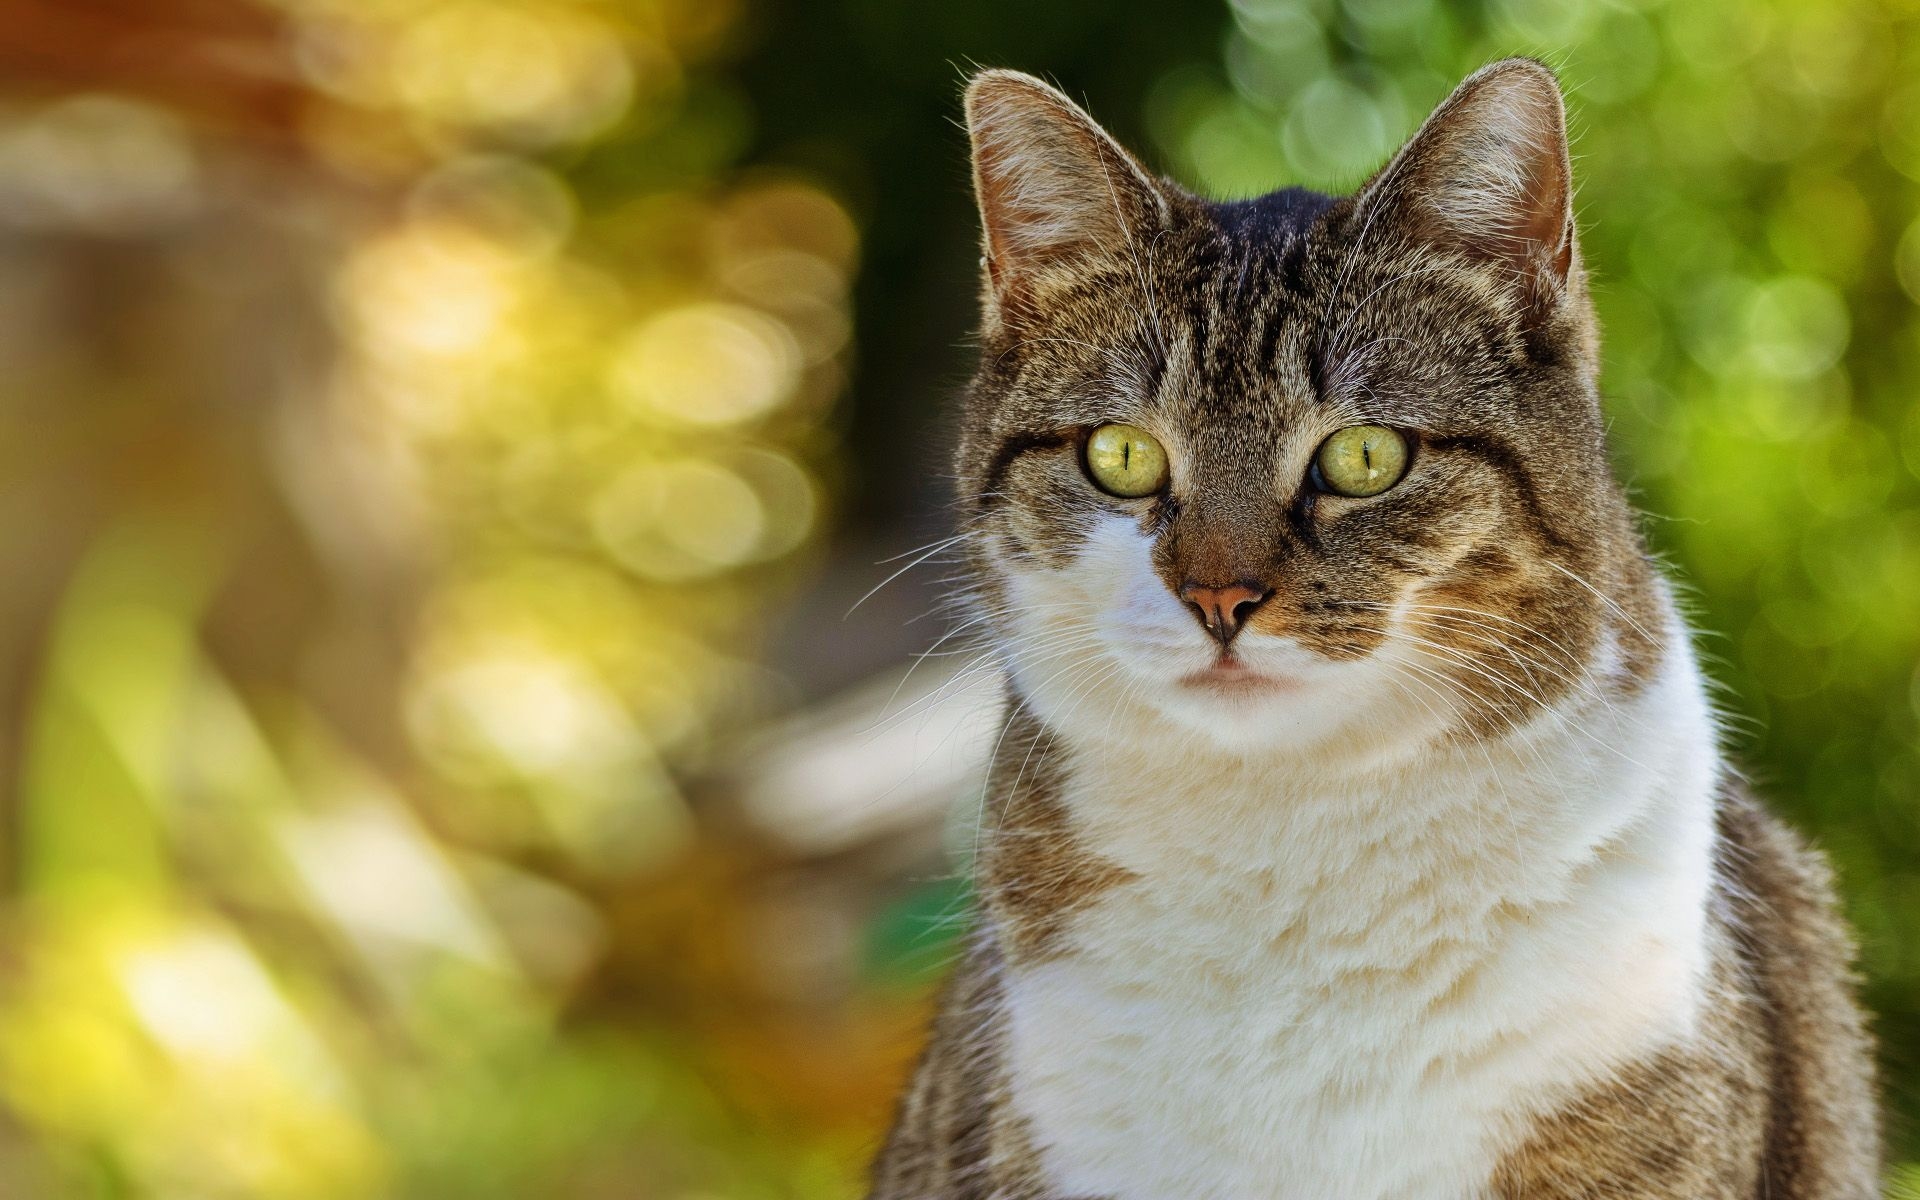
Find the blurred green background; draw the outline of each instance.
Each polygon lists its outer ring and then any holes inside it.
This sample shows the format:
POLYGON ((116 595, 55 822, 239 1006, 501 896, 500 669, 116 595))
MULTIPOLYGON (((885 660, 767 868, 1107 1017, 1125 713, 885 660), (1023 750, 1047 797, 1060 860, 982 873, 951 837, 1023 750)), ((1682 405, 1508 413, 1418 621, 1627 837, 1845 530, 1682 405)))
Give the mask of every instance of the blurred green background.
POLYGON ((976 254, 957 92, 970 64, 1012 65, 1054 77, 1156 165, 1211 195, 1355 185, 1467 71, 1509 52, 1544 56, 1569 85, 1583 231, 1607 334, 1606 389, 1622 471, 1652 513, 1651 536, 1687 585, 1742 761, 1837 860, 1883 1042, 1897 1161, 1920 1149, 1920 23, 1917 0, 1099 0, 89 0, 0 0, 0 889, 0 1196, 181 1199, 855 1197, 963 906, 940 814, 977 790, 976 739, 992 692, 939 656, 910 677, 904 664, 939 638, 943 534, 949 406, 967 365, 976 254))

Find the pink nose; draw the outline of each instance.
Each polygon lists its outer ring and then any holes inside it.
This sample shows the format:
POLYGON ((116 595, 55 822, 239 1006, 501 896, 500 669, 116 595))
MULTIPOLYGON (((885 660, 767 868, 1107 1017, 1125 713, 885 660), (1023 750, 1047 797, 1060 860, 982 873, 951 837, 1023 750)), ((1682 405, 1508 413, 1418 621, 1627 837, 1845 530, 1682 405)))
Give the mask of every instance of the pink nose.
POLYGON ((1180 588, 1180 597, 1196 609, 1203 626, 1218 640, 1223 648, 1228 646, 1255 609, 1269 594, 1266 589, 1242 583, 1215 587, 1189 583, 1180 588))

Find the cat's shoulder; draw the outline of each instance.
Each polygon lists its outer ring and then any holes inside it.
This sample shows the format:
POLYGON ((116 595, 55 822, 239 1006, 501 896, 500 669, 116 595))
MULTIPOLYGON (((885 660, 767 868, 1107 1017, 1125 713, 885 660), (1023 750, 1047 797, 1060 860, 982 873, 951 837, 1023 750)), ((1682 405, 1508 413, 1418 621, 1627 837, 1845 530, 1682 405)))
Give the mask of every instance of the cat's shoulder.
POLYGON ((1716 793, 1714 883, 1709 909, 1716 947, 1700 1026, 1695 1038, 1625 1065, 1606 1079, 1559 1098, 1533 1119, 1526 1135, 1496 1169, 1493 1194, 1503 1200, 1552 1200, 1586 1195, 1593 1180, 1607 1179, 1623 1193, 1654 1200, 1748 1197, 1762 1177, 1770 1194, 1817 1200, 1867 1200, 1875 1194, 1880 1130, 1864 1014, 1851 994, 1853 943, 1836 904, 1832 869, 1825 855, 1738 781, 1729 780, 1716 793))

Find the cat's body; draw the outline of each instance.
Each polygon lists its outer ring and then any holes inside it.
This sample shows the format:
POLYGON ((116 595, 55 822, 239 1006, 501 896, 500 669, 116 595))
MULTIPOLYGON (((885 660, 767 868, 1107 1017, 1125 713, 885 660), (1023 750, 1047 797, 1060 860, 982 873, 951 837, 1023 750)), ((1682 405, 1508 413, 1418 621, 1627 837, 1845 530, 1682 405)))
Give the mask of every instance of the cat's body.
POLYGON ((1208 205, 1148 177, 1064 99, 1025 77, 989 72, 968 95, 988 250, 986 346, 960 462, 981 599, 1009 665, 1009 707, 978 840, 981 920, 875 1174, 879 1200, 1476 1200, 1602 1196, 1714 1200, 1868 1200, 1879 1166, 1869 1055, 1822 863, 1741 795, 1723 759, 1685 628, 1608 471, 1594 386, 1595 338, 1572 233, 1557 89, 1536 64, 1507 62, 1470 80, 1377 180, 1349 201, 1289 192, 1242 205, 1208 205), (1330 434, 1388 426, 1410 447, 1404 476, 1365 496, 1321 478, 1330 434), (1098 476, 1087 438, 1120 421, 1171 463, 1151 491, 1098 476))
MULTIPOLYGON (((1111 840, 1138 853, 1136 880, 1070 870, 1087 882, 1038 899, 1036 914, 1077 906, 1081 915, 1049 925, 1072 947, 1029 965, 1007 958, 1012 937, 990 920, 976 933, 882 1163, 876 1196, 1036 1200, 1103 1197, 1422 1198, 1736 1200, 1872 1197, 1877 1160, 1863 1043, 1847 989, 1845 943, 1818 860, 1733 791, 1711 807, 1667 788, 1644 796, 1657 819, 1598 854, 1503 860, 1507 874, 1471 885, 1448 874, 1450 852, 1423 847, 1417 822, 1393 822, 1401 833, 1312 864, 1276 845, 1295 820, 1253 820, 1258 834, 1211 847, 1148 845, 1152 823, 1111 840)), ((1191 783, 1236 806, 1288 794, 1289 775, 1169 778, 1128 758, 1082 777, 1139 812, 1193 795, 1191 783)), ((1028 777, 1006 801, 1008 826, 984 834, 1063 841, 1056 814, 1029 826, 1018 810, 1051 806, 1073 768, 1036 772, 1026 758, 1046 736, 1023 720, 1007 738, 997 777, 1028 777)), ((1410 777, 1375 801, 1433 800, 1438 781, 1410 777)), ((1684 776, 1713 769, 1669 742, 1684 776)), ((1090 859, 1098 834, 1068 834, 1090 859)), ((1463 781, 1489 770, 1457 761, 1463 781)))

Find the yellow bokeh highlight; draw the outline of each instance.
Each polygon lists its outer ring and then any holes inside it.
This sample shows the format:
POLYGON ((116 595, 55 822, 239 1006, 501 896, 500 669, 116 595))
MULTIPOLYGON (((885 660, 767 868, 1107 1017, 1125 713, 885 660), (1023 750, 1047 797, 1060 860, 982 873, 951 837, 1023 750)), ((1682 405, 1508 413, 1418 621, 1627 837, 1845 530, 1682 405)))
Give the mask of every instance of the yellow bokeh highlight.
POLYGON ((733 425, 766 415, 790 395, 801 366, 799 349, 790 331, 774 319, 739 305, 705 302, 672 309, 645 319, 626 340, 613 362, 611 386, 639 412, 675 422, 699 426, 733 425))
MULTIPOLYGON (((696 842, 683 779, 755 679, 743 642, 819 535, 827 410, 843 382, 859 233, 840 202, 808 178, 711 165, 677 179, 609 183, 603 165, 676 120, 693 74, 731 38, 735 6, 518 0, 276 0, 284 60, 307 89, 273 126, 307 176, 283 177, 286 275, 311 289, 322 365, 265 375, 300 377, 248 430, 182 429, 211 461, 148 467, 182 498, 139 496, 88 533, 48 638, 23 771, 17 961, 0 977, 0 1090, 47 1184, 165 1200, 293 1200, 545 1192, 571 1165, 634 1136, 606 1114, 712 1122, 652 1112, 680 1057, 626 1028, 600 1042, 568 1024, 573 996, 607 969, 618 931, 607 898, 676 868, 696 842), (221 490, 232 461, 283 490, 239 504, 221 490), (238 579, 288 589, 257 621, 238 579), (291 513, 298 547, 259 536, 291 513)), ((219 190, 260 167, 222 136, 157 104, 82 93, 0 111, 0 198, 20 228, 156 238, 237 202, 219 190)), ((196 279, 249 278, 251 247, 229 262, 193 263, 196 279)))
POLYGON ((552 8, 524 9, 511 4, 485 2, 441 4, 402 29, 387 67, 394 91, 411 110, 436 121, 501 130, 535 141, 556 141, 591 135, 615 119, 624 108, 633 86, 632 67, 611 29, 583 13, 552 8))

